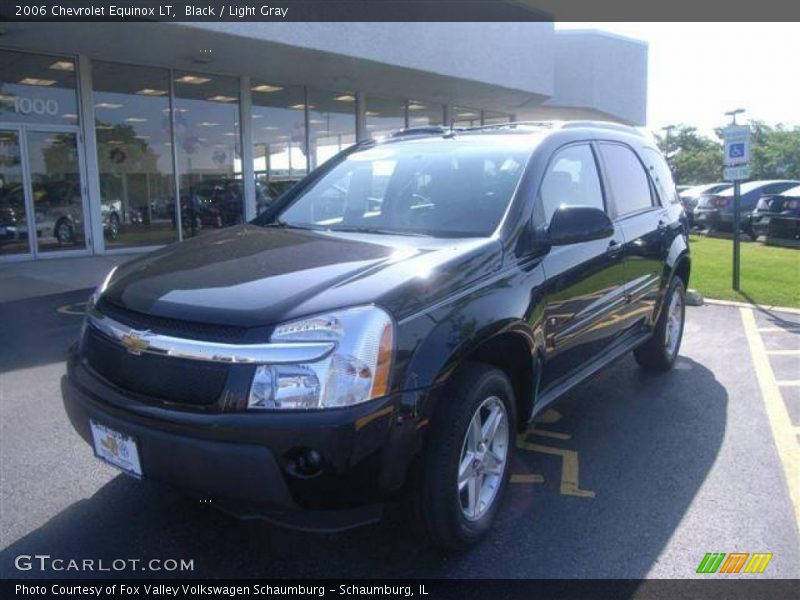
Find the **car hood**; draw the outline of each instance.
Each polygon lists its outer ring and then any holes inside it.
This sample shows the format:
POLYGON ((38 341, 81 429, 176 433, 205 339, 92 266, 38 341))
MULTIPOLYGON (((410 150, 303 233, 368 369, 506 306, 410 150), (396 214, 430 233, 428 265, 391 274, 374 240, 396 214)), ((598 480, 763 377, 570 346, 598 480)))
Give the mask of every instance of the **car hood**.
POLYGON ((502 263, 502 246, 497 240, 486 238, 451 239, 330 232, 242 225, 206 234, 138 258, 117 268, 103 291, 104 301, 125 309, 155 316, 214 324, 254 327, 268 325, 336 308, 374 303, 387 308, 398 320, 418 311, 498 268, 502 263))

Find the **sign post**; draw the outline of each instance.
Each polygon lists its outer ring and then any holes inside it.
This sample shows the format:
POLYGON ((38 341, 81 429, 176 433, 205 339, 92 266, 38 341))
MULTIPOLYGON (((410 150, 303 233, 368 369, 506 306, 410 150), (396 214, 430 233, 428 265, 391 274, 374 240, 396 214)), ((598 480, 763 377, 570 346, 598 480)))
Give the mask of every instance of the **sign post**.
POLYGON ((741 215, 740 182, 750 177, 749 159, 750 155, 750 128, 746 126, 737 126, 735 120, 735 116, 738 111, 732 111, 733 123, 723 131, 724 145, 724 180, 733 182, 734 188, 734 209, 732 226, 733 238, 733 261, 732 286, 734 290, 739 291, 740 287, 740 235, 741 215))

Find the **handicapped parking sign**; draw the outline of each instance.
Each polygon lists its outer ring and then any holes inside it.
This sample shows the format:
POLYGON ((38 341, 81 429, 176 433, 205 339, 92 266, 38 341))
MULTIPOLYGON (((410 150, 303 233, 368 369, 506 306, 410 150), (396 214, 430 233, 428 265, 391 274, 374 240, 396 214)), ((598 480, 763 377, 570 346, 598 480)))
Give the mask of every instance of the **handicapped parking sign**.
POLYGON ((749 161, 750 129, 746 126, 730 126, 723 131, 725 167, 729 167, 747 165, 749 161))
POLYGON ((729 158, 735 159, 744 157, 745 153, 745 143, 741 142, 729 144, 729 158))

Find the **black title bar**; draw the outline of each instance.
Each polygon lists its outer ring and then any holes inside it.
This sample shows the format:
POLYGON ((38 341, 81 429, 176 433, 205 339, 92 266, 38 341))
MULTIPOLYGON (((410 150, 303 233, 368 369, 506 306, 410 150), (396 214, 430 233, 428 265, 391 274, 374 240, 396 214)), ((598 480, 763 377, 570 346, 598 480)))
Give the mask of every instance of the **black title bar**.
POLYGON ((440 22, 583 21, 800 21, 800 2, 783 0, 762 0, 748 3, 717 0, 671 0, 667 2, 643 2, 639 0, 465 0, 98 0, 0 0, 0 20, 5 21, 221 21, 366 22, 370 21, 391 22, 425 21, 440 22))

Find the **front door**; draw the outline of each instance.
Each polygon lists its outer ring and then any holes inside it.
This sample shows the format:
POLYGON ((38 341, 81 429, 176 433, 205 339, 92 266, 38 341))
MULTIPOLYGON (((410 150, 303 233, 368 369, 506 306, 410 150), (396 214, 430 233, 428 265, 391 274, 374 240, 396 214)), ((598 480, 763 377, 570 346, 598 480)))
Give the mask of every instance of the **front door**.
POLYGON ((87 254, 89 245, 85 185, 83 179, 83 163, 77 128, 18 125, 3 125, 0 129, 0 257, 17 256, 42 257, 58 253, 87 254))
MULTIPOLYGON (((544 319, 545 353, 540 385, 541 393, 556 385, 597 356, 614 340, 619 331, 617 314, 626 301, 623 270, 624 242, 622 231, 616 227, 614 237, 552 248, 543 260, 543 266, 547 279, 544 319)), ((594 153, 589 143, 579 143, 560 149, 554 156, 542 181, 539 197, 547 226, 554 211, 560 206, 587 206, 607 210, 594 153)))

